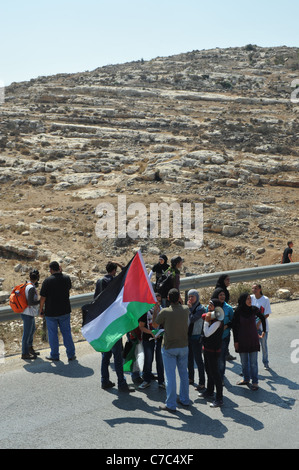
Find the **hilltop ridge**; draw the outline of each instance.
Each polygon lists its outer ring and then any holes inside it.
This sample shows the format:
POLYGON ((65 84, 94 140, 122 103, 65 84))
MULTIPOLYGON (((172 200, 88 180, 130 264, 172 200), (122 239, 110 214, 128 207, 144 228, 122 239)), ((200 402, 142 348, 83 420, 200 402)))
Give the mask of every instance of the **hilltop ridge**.
POLYGON ((5 102, 1 105, 0 158, 1 172, 0 245, 2 289, 8 292, 34 265, 46 276, 50 259, 57 259, 71 276, 78 291, 90 291, 109 257, 126 263, 139 246, 149 268, 162 251, 170 257, 181 251, 185 259, 184 272, 192 274, 278 263, 288 239, 298 239, 298 133, 298 103, 291 101, 292 82, 299 78, 299 48, 280 47, 268 48, 249 45, 241 48, 216 49, 184 53, 173 56, 101 67, 89 72, 39 77, 28 82, 12 83, 5 91, 5 102), (105 201, 117 206, 117 195, 126 195, 128 202, 168 202, 202 202, 204 206, 204 244, 200 250, 184 250, 181 239, 98 239, 95 233, 97 203, 105 201))

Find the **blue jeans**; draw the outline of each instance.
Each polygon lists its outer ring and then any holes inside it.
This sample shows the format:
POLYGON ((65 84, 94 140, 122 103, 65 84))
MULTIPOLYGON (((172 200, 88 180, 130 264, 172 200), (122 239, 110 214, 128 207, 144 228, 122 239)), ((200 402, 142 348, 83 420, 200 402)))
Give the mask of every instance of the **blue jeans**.
POLYGON ((249 382, 251 378, 253 384, 258 384, 258 352, 252 352, 250 353, 240 353, 240 358, 241 362, 244 381, 249 382))
POLYGON ((199 336, 193 336, 189 337, 189 345, 188 364, 189 380, 193 382, 194 380, 194 359, 198 369, 199 379, 199 385, 205 385, 205 372, 203 359, 202 354, 202 343, 199 336))
POLYGON ((54 317, 46 316, 46 321, 48 333, 48 337, 49 343, 51 350, 51 357, 54 359, 59 359, 59 348, 58 329, 58 325, 61 332, 63 338, 63 342, 66 349, 67 356, 70 360, 75 354, 75 347, 73 341, 71 332, 70 319, 70 314, 63 315, 54 317))
POLYGON ((162 357, 161 350, 161 340, 156 341, 154 340, 149 341, 144 339, 143 343, 144 355, 143 379, 143 380, 147 382, 151 382, 152 370, 152 365, 155 353, 155 355, 157 372, 158 376, 158 383, 161 384, 164 382, 164 370, 162 357))
POLYGON ((176 408, 176 367, 178 368, 178 372, 180 377, 180 385, 179 398, 182 404, 189 405, 189 390, 188 367, 188 346, 183 348, 176 348, 168 349, 162 348, 162 354, 163 360, 166 379, 166 406, 174 411, 176 408))
POLYGON ((118 383, 118 388, 126 384, 126 382, 123 371, 122 343, 122 338, 115 343, 115 344, 110 351, 102 353, 101 374, 101 381, 102 385, 107 385, 109 381, 109 366, 112 355, 114 356, 114 363, 115 371, 117 375, 118 383))
POLYGON ((29 352, 29 348, 32 347, 33 343, 33 339, 34 333, 36 329, 35 322, 35 317, 33 316, 28 315, 24 314, 20 314, 23 321, 23 326, 22 347, 22 354, 28 354, 29 352))
MULTIPOLYGON (((268 351, 267 342, 268 336, 268 332, 266 332, 264 337, 259 339, 262 352, 262 361, 265 367, 269 367, 268 351)), ((260 330, 259 333, 260 336, 262 334, 262 330, 260 330)))

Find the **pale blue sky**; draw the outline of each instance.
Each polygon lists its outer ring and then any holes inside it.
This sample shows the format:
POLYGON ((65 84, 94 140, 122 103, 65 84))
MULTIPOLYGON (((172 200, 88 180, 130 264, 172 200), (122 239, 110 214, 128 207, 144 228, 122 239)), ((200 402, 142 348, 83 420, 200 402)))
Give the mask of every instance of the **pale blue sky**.
POLYGON ((167 56, 194 50, 243 46, 250 43, 266 47, 285 45, 299 47, 299 0, 181 0, 8 0, 3 0, 0 9, 0 81, 6 85, 44 75, 81 72, 109 64, 114 64, 143 59, 147 60, 160 56, 167 56))

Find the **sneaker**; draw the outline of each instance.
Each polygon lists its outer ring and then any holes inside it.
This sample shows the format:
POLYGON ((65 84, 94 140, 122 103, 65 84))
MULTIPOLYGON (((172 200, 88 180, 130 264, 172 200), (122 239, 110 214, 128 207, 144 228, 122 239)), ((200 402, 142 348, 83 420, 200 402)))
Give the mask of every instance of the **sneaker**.
POLYGON ((210 407, 213 408, 219 407, 223 406, 223 400, 217 400, 213 401, 211 404, 210 402, 210 407))
POLYGON ((133 379, 132 378, 133 383, 137 385, 141 385, 139 384, 143 383, 143 379, 141 377, 137 377, 133 379))
POLYGON ((35 351, 33 347, 30 347, 29 350, 29 354, 31 354, 35 356, 39 356, 40 354, 40 352, 36 351, 35 351))
POLYGON ((187 403, 183 403, 178 397, 177 402, 177 403, 185 407, 188 407, 190 405, 190 401, 187 403))
POLYGON ((37 356, 33 355, 32 355, 28 353, 29 354, 22 354, 21 359, 26 360, 32 360, 36 359, 37 356))
POLYGON ((160 406, 159 405, 159 409, 163 411, 168 411, 170 413, 176 413, 176 409, 172 409, 166 406, 167 405, 162 406, 164 405, 160 406))
POLYGON ((73 356, 69 358, 68 359, 69 362, 72 361, 76 360, 76 355, 73 356))
POLYGON ((159 382, 158 387, 162 389, 166 389, 166 386, 164 382, 161 383, 160 384, 159 382))
POLYGON ((138 388, 140 389, 144 389, 150 386, 150 382, 143 381, 142 384, 140 384, 138 388))
POLYGON ((105 390, 111 388, 115 386, 115 383, 114 383, 109 380, 107 383, 102 383, 101 388, 105 390))
POLYGON ((46 356, 45 359, 51 361, 58 362, 59 360, 59 358, 53 358, 50 356, 46 356))
POLYGON ((206 391, 202 392, 201 391, 198 395, 198 397, 202 398, 206 398, 206 399, 214 397, 214 394, 213 393, 211 394, 206 391))
POLYGON ((135 392, 135 388, 131 387, 129 387, 125 382, 125 384, 120 386, 119 388, 118 386, 118 391, 124 393, 131 393, 135 392))
POLYGON ((203 385, 199 384, 195 389, 200 392, 201 391, 202 393, 205 389, 205 385, 203 385))

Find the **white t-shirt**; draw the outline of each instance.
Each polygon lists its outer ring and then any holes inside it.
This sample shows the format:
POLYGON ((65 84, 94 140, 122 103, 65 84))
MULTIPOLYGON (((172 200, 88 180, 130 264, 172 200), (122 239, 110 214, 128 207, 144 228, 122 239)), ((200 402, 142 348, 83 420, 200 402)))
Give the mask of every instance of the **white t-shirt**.
MULTIPOLYGON (((22 313, 26 315, 33 316, 38 316, 39 312, 39 304, 35 305, 26 307, 24 311, 22 313)), ((28 301, 28 294, 30 289, 35 288, 34 285, 32 283, 28 283, 25 289, 25 293, 27 301, 28 301)), ((35 289, 35 293, 34 300, 36 300, 38 299, 38 295, 36 289, 35 289)))
MULTIPOLYGON (((270 303, 269 298, 263 295, 258 299, 254 296, 256 295, 251 295, 251 299, 252 305, 258 307, 264 315, 264 316, 268 315, 272 313, 270 303)), ((268 318, 266 318, 266 332, 270 331, 269 330, 269 325, 268 318)))

